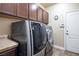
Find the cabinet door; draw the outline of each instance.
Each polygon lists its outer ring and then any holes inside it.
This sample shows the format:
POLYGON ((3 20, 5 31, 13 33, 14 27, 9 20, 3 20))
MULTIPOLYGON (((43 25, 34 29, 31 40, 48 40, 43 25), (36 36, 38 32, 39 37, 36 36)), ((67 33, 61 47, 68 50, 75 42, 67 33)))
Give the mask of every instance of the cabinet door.
POLYGON ((43 23, 48 24, 48 13, 47 12, 43 10, 43 23))
POLYGON ((16 52, 16 48, 14 48, 9 50, 8 50, 1 53, 0 52, 0 56, 16 56, 17 55, 16 52))
POLYGON ((1 6, 2 9, 1 10, 2 13, 6 13, 7 14, 16 16, 16 3, 2 3, 1 6))
POLYGON ((0 13, 1 11, 1 2, 0 4, 0 13))
POLYGON ((43 19, 42 14, 43 16, 42 9, 43 8, 38 7, 38 13, 37 17, 38 15, 37 20, 41 22, 42 22, 42 17, 43 19))
POLYGON ((37 6, 35 4, 31 3, 29 3, 29 19, 32 20, 37 20, 37 6))
POLYGON ((28 3, 18 3, 17 6, 17 16, 22 17, 27 19, 28 17, 28 3))

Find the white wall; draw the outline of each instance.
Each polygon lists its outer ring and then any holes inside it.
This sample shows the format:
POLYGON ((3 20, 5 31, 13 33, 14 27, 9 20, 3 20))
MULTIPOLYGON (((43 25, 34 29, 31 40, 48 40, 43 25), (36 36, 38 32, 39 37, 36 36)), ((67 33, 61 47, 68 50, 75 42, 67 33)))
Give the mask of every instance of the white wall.
POLYGON ((65 17, 66 12, 73 10, 79 9, 79 4, 78 3, 74 4, 70 4, 72 3, 68 4, 56 4, 51 6, 47 8, 47 10, 49 13, 49 24, 48 25, 52 26, 54 34, 54 44, 58 46, 64 47, 64 30, 61 30, 60 25, 60 24, 64 23, 65 17), (57 15, 59 16, 59 19, 58 20, 54 20, 54 16, 57 15))

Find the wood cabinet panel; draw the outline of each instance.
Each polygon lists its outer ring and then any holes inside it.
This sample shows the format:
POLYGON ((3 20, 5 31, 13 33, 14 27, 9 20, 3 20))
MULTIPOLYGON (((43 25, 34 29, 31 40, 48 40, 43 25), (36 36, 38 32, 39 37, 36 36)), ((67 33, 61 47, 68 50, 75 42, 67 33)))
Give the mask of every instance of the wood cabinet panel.
POLYGON ((37 15, 38 13, 37 17, 38 15, 37 20, 41 22, 42 22, 43 16, 42 18, 43 15, 43 13, 42 10, 43 12, 42 8, 38 7, 38 11, 37 15))
POLYGON ((7 51, 0 53, 0 56, 16 56, 16 48, 12 48, 14 49, 11 49, 7 51))
POLYGON ((48 24, 48 13, 47 12, 43 10, 43 23, 48 24))
POLYGON ((22 17, 28 19, 28 3, 18 3, 17 6, 17 16, 22 17))
POLYGON ((1 11, 1 2, 0 4, 0 13, 1 11))
POLYGON ((11 15, 23 18, 30 20, 38 21, 42 22, 46 24, 48 24, 48 15, 49 17, 48 13, 49 12, 47 12, 40 7, 36 6, 35 3, 0 3, 0 13, 11 15))
POLYGON ((37 20, 37 7, 36 9, 35 4, 31 3, 29 3, 29 19, 33 20, 37 20))
POLYGON ((1 6, 1 12, 4 13, 11 15, 17 16, 16 15, 16 3, 2 3, 1 6))

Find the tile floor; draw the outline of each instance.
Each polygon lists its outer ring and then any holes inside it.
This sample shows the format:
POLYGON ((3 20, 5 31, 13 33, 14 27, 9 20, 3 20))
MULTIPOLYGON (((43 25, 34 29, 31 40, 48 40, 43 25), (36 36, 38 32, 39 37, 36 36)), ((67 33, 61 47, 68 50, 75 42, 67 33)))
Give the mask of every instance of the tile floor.
POLYGON ((53 55, 51 56, 79 56, 79 54, 78 54, 71 52, 58 49, 54 48, 53 49, 53 55))

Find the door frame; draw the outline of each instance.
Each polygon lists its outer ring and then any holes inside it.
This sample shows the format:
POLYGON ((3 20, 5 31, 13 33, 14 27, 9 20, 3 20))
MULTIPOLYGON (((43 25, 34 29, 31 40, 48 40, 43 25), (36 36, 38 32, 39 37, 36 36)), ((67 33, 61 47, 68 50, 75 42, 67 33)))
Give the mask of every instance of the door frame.
POLYGON ((65 33, 66 33, 67 25, 66 18, 67 20, 66 16, 67 18, 67 13, 76 12, 74 11, 79 11, 79 9, 72 9, 74 10, 69 10, 65 13, 64 24, 64 50, 67 50, 67 45, 66 47, 67 42, 66 44, 67 40, 66 42, 67 37, 65 33))

